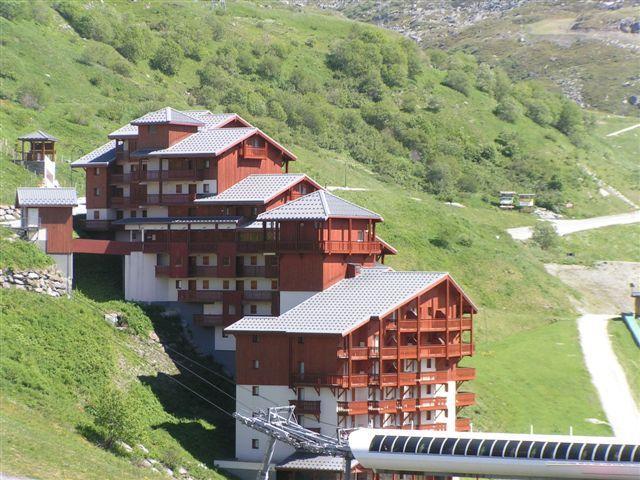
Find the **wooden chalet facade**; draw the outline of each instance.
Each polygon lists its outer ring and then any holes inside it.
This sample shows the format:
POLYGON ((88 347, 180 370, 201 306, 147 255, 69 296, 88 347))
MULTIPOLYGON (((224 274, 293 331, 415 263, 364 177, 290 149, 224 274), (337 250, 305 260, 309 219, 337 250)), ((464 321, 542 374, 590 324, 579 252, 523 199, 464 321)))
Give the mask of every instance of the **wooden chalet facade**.
MULTIPOLYGON (((472 369, 459 367, 460 359, 473 353, 473 304, 448 274, 432 272, 396 272, 384 266, 384 257, 397 252, 377 236, 376 227, 382 216, 329 193, 306 175, 289 173, 289 163, 296 159, 292 153, 237 115, 165 108, 142 116, 109 135, 110 141, 72 164, 86 171, 87 212, 86 227, 98 239, 78 239, 73 242, 75 252, 123 255, 126 299, 160 303, 177 309, 197 348, 211 354, 237 376, 237 403, 260 409, 276 404, 294 404, 305 426, 333 435, 336 428, 360 426, 467 430, 469 421, 458 417, 459 409, 474 402, 473 394, 457 391, 460 384, 475 377, 472 369)), ((239 425, 236 437, 237 465, 222 467, 252 471, 262 454, 261 436, 239 425)), ((291 452, 281 451, 277 456, 280 462, 291 452)))

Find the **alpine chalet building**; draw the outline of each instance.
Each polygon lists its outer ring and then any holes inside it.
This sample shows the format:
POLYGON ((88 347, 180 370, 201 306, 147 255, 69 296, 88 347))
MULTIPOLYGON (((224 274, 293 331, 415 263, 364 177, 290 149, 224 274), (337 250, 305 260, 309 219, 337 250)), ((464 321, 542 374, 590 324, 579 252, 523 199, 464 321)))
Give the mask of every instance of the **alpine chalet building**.
MULTIPOLYGON (((210 354, 235 374, 237 410, 246 414, 275 405, 295 405, 300 422, 306 427, 334 436, 337 428, 364 426, 415 429, 468 430, 469 422, 458 416, 459 409, 474 402, 473 394, 458 391, 461 383, 474 378, 474 369, 459 367, 459 361, 473 353, 473 316, 477 308, 447 272, 397 272, 384 265, 384 257, 397 252, 377 236, 376 227, 382 216, 331 194, 304 174, 287 173, 296 155, 235 114, 214 114, 208 111, 179 111, 169 107, 146 114, 108 135, 110 141, 72 164, 86 171, 87 230, 104 240, 83 246, 84 253, 114 253, 124 255, 125 297, 129 300, 162 304, 178 312, 187 335, 202 352, 210 354)), ((254 476, 261 464, 266 438, 237 422, 236 460, 218 462, 241 476, 254 476)), ((341 471, 332 459, 310 458, 280 445, 274 457, 276 468, 285 472, 310 470, 341 471)))

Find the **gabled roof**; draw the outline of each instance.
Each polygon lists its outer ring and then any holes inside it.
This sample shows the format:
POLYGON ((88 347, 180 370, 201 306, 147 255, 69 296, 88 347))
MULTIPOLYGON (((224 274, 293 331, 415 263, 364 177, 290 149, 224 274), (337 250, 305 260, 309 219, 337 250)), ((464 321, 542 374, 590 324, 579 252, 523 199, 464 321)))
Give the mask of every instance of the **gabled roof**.
POLYGON ((312 220, 323 221, 329 218, 361 218, 379 220, 383 220, 380 215, 334 195, 324 190, 318 190, 288 203, 258 215, 257 220, 280 221, 285 220, 312 220))
POLYGON ((149 155, 160 155, 164 157, 189 155, 194 156, 215 156, 219 155, 238 143, 249 137, 257 132, 258 128, 251 128, 244 127, 240 128, 219 128, 202 130, 192 134, 180 141, 165 149, 156 150, 149 153, 149 155))
POLYGON ((18 138, 18 140, 33 141, 52 141, 54 142, 59 141, 57 138, 41 130, 38 130, 22 136, 18 138))
POLYGON ((318 184, 303 174, 254 174, 248 176, 239 182, 217 195, 197 199, 195 203, 218 204, 234 204, 238 205, 255 204, 265 204, 292 187, 304 180, 306 180, 313 184, 318 188, 322 188, 318 184))
POLYGON ((19 187, 16 193, 16 206, 21 207, 72 207, 78 205, 75 188, 49 188, 27 187, 19 187))
POLYGON ((111 140, 111 141, 94 150, 71 163, 72 168, 73 167, 102 166, 107 166, 116 159, 116 144, 115 140, 111 140))
POLYGON ((213 113, 207 110, 198 110, 194 111, 182 111, 186 114, 194 117, 204 122, 206 128, 220 128, 232 121, 237 120, 245 126, 248 127, 252 127, 251 124, 235 113, 213 113))
POLYGON ((137 137, 138 133, 138 127, 129 123, 109 134, 108 138, 112 139, 119 138, 126 138, 137 137))
POLYGON ((133 125, 146 125, 169 124, 194 125, 200 126, 205 124, 204 122, 192 116, 170 107, 165 107, 165 108, 152 112, 146 114, 130 122, 133 125))
POLYGON ((327 289, 318 293, 279 316, 246 316, 225 329, 230 332, 253 332, 332 334, 345 335, 367 322, 373 317, 385 316, 401 305, 424 292, 447 277, 447 272, 403 272, 382 268, 362 268, 360 273, 354 277, 343 279, 327 289))

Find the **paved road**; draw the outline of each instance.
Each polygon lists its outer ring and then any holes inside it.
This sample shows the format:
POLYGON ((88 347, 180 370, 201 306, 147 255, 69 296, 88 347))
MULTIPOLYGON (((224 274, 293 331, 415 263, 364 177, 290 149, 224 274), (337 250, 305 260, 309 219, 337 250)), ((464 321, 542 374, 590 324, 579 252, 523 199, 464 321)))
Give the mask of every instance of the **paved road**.
MULTIPOLYGON (((559 235, 562 236, 576 232, 617 225, 640 223, 640 210, 636 211, 620 214, 574 220, 565 220, 561 219, 545 220, 551 222, 559 235)), ((516 240, 527 240, 531 238, 533 232, 532 227, 519 227, 506 230, 516 240)))
POLYGON ((606 416, 616 436, 640 440, 640 413, 635 403, 625 375, 613 350, 607 331, 607 324, 611 317, 610 315, 583 314, 578 320, 578 325, 581 345, 586 365, 597 391, 606 416))

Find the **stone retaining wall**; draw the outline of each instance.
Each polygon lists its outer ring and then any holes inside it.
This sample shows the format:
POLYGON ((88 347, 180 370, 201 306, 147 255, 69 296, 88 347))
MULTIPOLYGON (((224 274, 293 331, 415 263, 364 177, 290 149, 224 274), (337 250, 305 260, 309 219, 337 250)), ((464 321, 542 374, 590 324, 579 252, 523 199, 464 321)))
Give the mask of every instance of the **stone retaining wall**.
POLYGON ((40 293, 47 294, 53 297, 59 297, 67 294, 66 281, 63 275, 54 268, 49 268, 45 270, 38 270, 34 269, 21 271, 9 269, 0 269, 0 284, 1 288, 12 288, 40 293))
POLYGON ((0 221, 9 221, 18 219, 21 217, 21 213, 19 209, 18 209, 13 206, 7 205, 0 205, 0 221))

